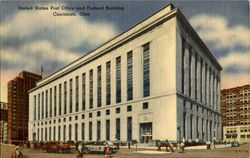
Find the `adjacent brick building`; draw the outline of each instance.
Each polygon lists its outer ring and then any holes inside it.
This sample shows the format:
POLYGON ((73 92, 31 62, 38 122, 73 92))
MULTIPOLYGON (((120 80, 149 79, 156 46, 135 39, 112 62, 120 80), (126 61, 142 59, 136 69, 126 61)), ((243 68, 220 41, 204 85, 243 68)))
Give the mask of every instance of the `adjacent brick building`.
POLYGON ((234 87, 236 88, 225 89, 221 91, 221 103, 222 109, 221 107, 222 116, 223 136, 224 140, 229 141, 237 140, 241 142, 243 142, 250 141, 250 85, 244 85, 246 86, 234 87))
POLYGON ((35 87, 36 82, 42 79, 42 77, 41 76, 30 72, 22 71, 22 72, 18 74, 18 76, 8 82, 8 143, 11 143, 17 141, 23 140, 27 140, 28 133, 29 103, 28 92, 31 88, 35 87))
POLYGON ((3 102, 0 102, 0 143, 6 143, 7 141, 7 124, 8 118, 7 103, 3 102))

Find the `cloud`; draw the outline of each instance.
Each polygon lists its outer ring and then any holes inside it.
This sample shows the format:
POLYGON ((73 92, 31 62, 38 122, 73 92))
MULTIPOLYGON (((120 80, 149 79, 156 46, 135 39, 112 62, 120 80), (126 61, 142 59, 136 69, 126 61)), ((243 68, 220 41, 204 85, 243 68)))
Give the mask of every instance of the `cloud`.
POLYGON ((197 32, 198 32, 202 39, 209 43, 211 43, 214 48, 214 49, 218 50, 227 49, 232 49, 240 46, 241 47, 249 47, 250 34, 250 30, 247 27, 239 25, 234 26, 230 26, 228 25, 228 21, 223 17, 219 16, 205 15, 199 15, 190 19, 190 22, 197 32))
POLYGON ((250 32, 249 28, 242 25, 237 24, 229 26, 227 19, 221 16, 215 16, 203 14, 204 15, 198 15, 191 18, 190 22, 196 31, 201 37, 201 38, 209 47, 209 48, 222 66, 223 70, 221 74, 221 78, 222 88, 229 88, 242 85, 249 84, 250 82, 250 32))

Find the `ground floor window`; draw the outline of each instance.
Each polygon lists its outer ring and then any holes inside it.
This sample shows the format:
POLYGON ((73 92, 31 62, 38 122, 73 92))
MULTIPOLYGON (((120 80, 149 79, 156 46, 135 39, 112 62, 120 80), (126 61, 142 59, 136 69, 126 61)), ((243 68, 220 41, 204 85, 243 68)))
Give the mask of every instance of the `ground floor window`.
POLYGON ((151 139, 152 141, 152 122, 148 123, 140 123, 140 142, 143 143, 148 143, 151 139))

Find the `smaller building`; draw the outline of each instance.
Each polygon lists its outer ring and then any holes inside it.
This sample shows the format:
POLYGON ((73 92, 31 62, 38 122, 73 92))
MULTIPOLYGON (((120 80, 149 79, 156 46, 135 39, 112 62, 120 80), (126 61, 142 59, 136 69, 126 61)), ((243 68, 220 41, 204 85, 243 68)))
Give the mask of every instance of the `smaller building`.
POLYGON ((7 124, 8 120, 8 113, 7 109, 8 111, 7 103, 3 102, 0 102, 0 143, 7 143, 8 135, 8 131, 7 127, 8 128, 7 124))
POLYGON ((224 140, 228 141, 232 141, 236 140, 242 142, 249 142, 250 140, 250 85, 246 85, 244 86, 227 89, 223 89, 221 92, 221 103, 222 109, 221 107, 222 116, 223 136, 224 140))

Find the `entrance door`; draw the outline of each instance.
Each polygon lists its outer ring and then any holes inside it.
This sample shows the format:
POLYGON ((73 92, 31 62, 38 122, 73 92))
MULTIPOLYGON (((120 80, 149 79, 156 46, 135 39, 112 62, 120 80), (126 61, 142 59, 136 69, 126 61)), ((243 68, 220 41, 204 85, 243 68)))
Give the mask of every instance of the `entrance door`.
POLYGON ((152 141, 152 122, 148 123, 140 123, 140 142, 143 143, 148 143, 151 139, 152 141))

